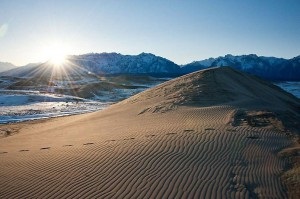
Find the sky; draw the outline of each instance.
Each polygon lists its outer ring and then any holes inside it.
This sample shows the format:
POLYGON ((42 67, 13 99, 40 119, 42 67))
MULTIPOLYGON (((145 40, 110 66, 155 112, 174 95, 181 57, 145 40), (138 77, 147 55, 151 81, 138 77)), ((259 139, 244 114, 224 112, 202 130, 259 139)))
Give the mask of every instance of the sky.
POLYGON ((236 55, 249 54, 290 58, 300 55, 300 0, 294 0, 211 0, 93 0, 69 0, 59 1, 53 0, 49 1, 27 0, 0 0, 0 61, 12 63, 19 66, 31 63, 48 61, 50 54, 54 51, 72 55, 77 54, 109 52, 117 52, 123 54, 135 55, 144 52, 152 53, 169 59, 178 64, 185 64, 193 61, 230 54, 236 55))

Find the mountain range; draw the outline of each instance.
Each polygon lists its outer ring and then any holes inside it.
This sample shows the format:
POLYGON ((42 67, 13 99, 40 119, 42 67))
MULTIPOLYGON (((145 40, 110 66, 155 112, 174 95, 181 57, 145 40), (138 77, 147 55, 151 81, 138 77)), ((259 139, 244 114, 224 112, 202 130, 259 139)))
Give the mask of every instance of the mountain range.
MULTIPOLYGON (((184 65, 179 65, 165 58, 149 53, 142 53, 138 55, 124 55, 117 53, 90 53, 88 54, 68 56, 65 69, 68 73, 79 74, 111 75, 114 74, 147 74, 163 76, 177 76, 197 71, 203 69, 218 66, 220 67, 227 66, 270 80, 295 81, 300 81, 300 55, 291 59, 287 59, 271 57, 258 56, 254 54, 236 56, 228 54, 228 55, 197 61, 184 65)), ((32 76, 51 75, 52 67, 50 63, 46 62, 41 64, 31 64, 6 71, 0 73, 1 76, 16 76, 14 77, 32 76)), ((7 69, 1 66, 1 70, 7 69)))
POLYGON ((82 66, 89 71, 96 74, 118 74, 122 73, 131 74, 139 74, 143 73, 150 74, 157 74, 161 73, 170 74, 178 74, 182 72, 179 66, 173 62, 169 60, 155 55, 150 53, 142 53, 138 55, 124 55, 117 53, 103 53, 99 54, 95 53, 90 53, 92 54, 88 54, 73 56, 71 56, 67 59, 78 66, 82 66))
POLYGON ((6 62, 0 62, 0 72, 9 70, 15 68, 16 68, 16 66, 10 63, 6 62))
POLYGON ((254 54, 247 55, 235 56, 229 54, 222 57, 214 58, 210 58, 205 60, 192 62, 192 63, 182 66, 183 73, 188 73, 207 68, 218 66, 222 67, 223 66, 229 66, 241 71, 256 75, 265 79, 274 80, 281 80, 300 81, 300 56, 295 57, 291 59, 285 59, 281 58, 271 57, 258 56, 254 54))

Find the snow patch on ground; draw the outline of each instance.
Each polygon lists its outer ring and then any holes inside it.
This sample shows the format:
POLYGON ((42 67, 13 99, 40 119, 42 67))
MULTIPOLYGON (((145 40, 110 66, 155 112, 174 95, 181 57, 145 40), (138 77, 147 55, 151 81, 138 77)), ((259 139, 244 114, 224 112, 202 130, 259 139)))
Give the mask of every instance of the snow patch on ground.
POLYGON ((300 82, 294 82, 289 81, 285 82, 275 82, 274 84, 278 86, 284 90, 292 94, 298 98, 300 98, 300 82))
POLYGON ((104 109, 109 105, 109 102, 105 103, 100 102, 71 96, 54 94, 42 93, 34 91, 16 91, 0 90, 0 123, 5 123, 18 122, 38 119, 63 116, 91 112, 104 109))
MULTIPOLYGON (((120 101, 154 86, 169 79, 165 79, 151 84, 136 84, 144 87, 133 89, 114 89, 110 91, 98 91, 92 99, 86 99, 72 96, 29 90, 0 90, 0 124, 6 123, 17 122, 47 118, 52 117, 56 117, 91 112, 104 109, 113 103, 120 101)), ((299 98, 300 98, 300 82, 274 82, 274 84, 289 92, 299 98)))

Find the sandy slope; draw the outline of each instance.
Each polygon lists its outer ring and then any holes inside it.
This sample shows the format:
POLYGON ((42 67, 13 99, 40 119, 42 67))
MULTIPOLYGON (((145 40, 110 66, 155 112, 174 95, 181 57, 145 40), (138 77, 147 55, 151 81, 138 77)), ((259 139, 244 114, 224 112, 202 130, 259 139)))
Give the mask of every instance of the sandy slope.
MULTIPOLYGON (((227 68, 218 68, 195 73, 170 81, 115 105, 103 111, 93 113, 50 120, 42 122, 26 123, 13 126, 21 131, 17 134, 0 140, 0 198, 109 198, 256 198, 287 198, 287 190, 279 178, 288 165, 288 161, 277 154, 280 150, 291 144, 287 131, 282 124, 281 120, 295 129, 299 127, 299 100, 275 87, 260 80, 227 68)), ((1 126, 2 129, 10 126, 1 126)))

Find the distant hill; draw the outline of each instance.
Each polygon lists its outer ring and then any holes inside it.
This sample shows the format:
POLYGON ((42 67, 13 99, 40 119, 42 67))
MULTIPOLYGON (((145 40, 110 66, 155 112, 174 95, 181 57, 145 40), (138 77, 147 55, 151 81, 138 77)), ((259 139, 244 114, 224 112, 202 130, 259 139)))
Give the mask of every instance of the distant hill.
POLYGON ((0 72, 1 72, 5 71, 18 67, 10 63, 6 62, 0 62, 0 72))
POLYGON ((31 70, 36 68, 42 64, 40 63, 30 63, 32 64, 28 64, 24 66, 16 67, 0 72, 0 76, 6 76, 21 77, 25 77, 25 78, 29 76, 31 70))
POLYGON ((300 81, 300 56, 295 57, 291 59, 285 59, 281 58, 271 57, 258 56, 254 54, 247 55, 235 56, 229 54, 225 56, 216 58, 211 58, 200 61, 195 61, 189 64, 182 66, 182 72, 188 73, 207 68, 218 66, 229 66, 236 69, 252 74, 256 75, 265 79, 274 80, 294 80, 300 81))

